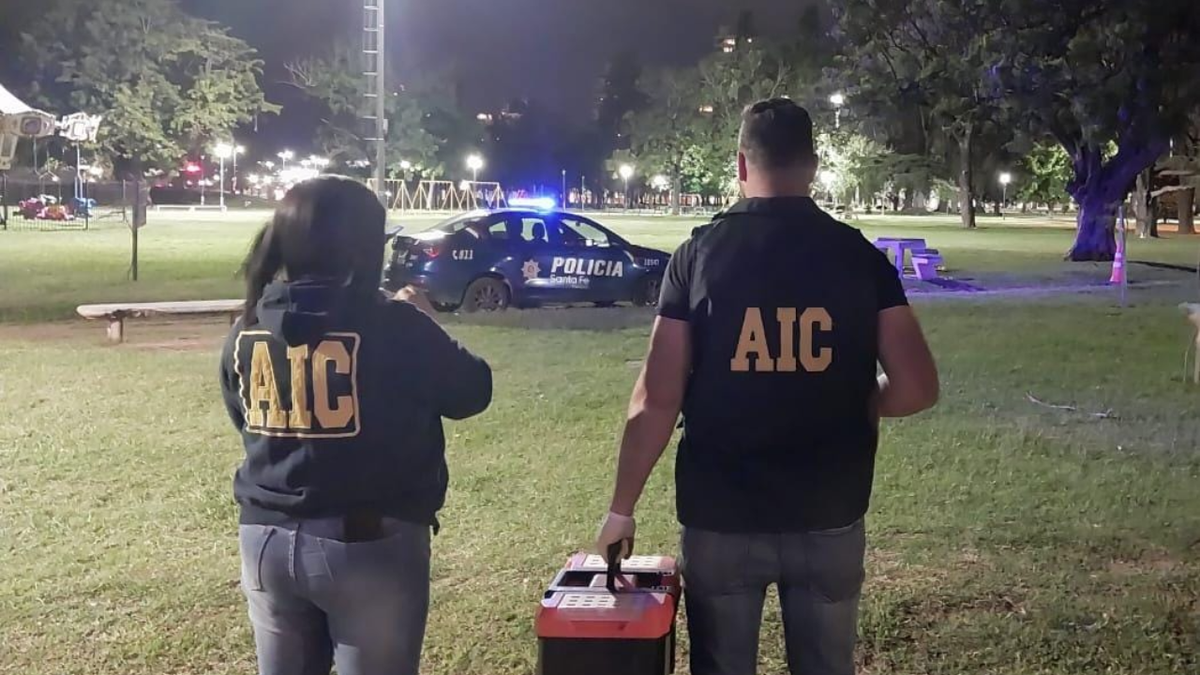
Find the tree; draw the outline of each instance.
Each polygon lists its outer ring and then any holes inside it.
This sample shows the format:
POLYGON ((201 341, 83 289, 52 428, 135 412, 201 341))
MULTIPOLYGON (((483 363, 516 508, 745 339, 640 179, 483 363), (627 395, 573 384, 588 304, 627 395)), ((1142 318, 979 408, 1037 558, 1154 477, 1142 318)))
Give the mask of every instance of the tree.
POLYGON ((709 163, 706 172, 729 179, 733 160, 736 155, 738 135, 742 116, 745 107, 760 100, 788 95, 794 73, 777 46, 756 43, 753 47, 740 48, 731 53, 716 53, 702 61, 697 68, 697 78, 703 133, 698 134, 699 152, 697 156, 702 157, 709 163))
POLYGON ((671 213, 680 213, 680 197, 683 191, 685 174, 690 168, 694 178, 704 179, 702 175, 706 173, 700 150, 697 146, 703 143, 707 125, 702 116, 698 94, 699 76, 694 70, 663 70, 650 73, 642 79, 640 85, 643 90, 652 93, 649 106, 632 116, 629 124, 633 153, 648 171, 666 174, 671 180, 671 213))
POLYGON ((1070 158, 1060 145, 1043 143, 1034 147, 1022 157, 1022 166, 1023 182, 1015 194, 1019 199, 1036 204, 1045 204, 1052 212, 1056 205, 1069 198, 1067 186, 1072 176, 1072 166, 1070 158))
POLYGON ((1168 150, 1171 139, 1186 130, 1189 116, 1200 106, 1200 40, 1200 5, 1193 0, 1068 0, 1050 5, 1036 0, 1010 0, 1004 4, 1012 18, 997 43, 1006 50, 989 73, 1031 134, 1044 134, 1056 140, 1071 159, 1073 176, 1067 187, 1079 206, 1077 237, 1066 258, 1073 260, 1111 260, 1115 253, 1114 221, 1117 208, 1141 175, 1168 150), (1108 144, 1116 144, 1116 153, 1106 157, 1108 144))
POLYGON ((24 51, 33 68, 35 100, 53 110, 78 110, 105 116, 97 144, 140 178, 143 165, 169 170, 185 153, 199 151, 260 113, 278 110, 265 100, 258 81, 262 65, 253 49, 215 24, 186 15, 175 0, 55 0, 43 16, 23 37, 24 51))
POLYGON ((986 125, 995 121, 999 112, 993 94, 985 85, 984 73, 990 64, 995 18, 983 0, 963 2, 955 0, 849 0, 836 11, 844 53, 839 61, 843 76, 854 83, 850 90, 851 100, 872 100, 888 102, 900 111, 916 108, 952 142, 958 165, 958 188, 962 222, 967 229, 975 226, 973 166, 977 141, 986 125))
MULTIPOLYGON (((431 76, 405 86, 393 82, 388 88, 391 94, 386 101, 386 114, 390 124, 387 139, 388 173, 394 176, 403 174, 402 163, 408 163, 418 175, 441 176, 447 165, 446 149, 476 144, 478 126, 475 121, 464 123, 453 94, 441 76, 431 76), (471 141, 464 144, 462 137, 471 141)), ((287 65, 290 84, 326 106, 317 139, 324 152, 332 159, 346 163, 373 160, 372 143, 364 139, 363 119, 367 111, 367 82, 360 70, 361 55, 355 47, 343 43, 324 56, 306 58, 287 65)))
POLYGON ((886 173, 880 169, 883 165, 883 158, 889 154, 886 148, 865 136, 842 130, 818 134, 817 141, 823 187, 827 189, 836 202, 844 203, 852 198, 856 190, 871 194, 882 189, 888 177, 886 173))

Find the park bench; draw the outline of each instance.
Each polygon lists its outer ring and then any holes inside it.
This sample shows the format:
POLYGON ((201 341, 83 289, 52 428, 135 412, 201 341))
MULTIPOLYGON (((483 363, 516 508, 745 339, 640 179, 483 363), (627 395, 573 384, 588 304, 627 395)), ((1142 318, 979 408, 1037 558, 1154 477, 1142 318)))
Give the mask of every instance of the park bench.
POLYGON ((154 208, 157 211, 186 211, 190 212, 203 211, 218 211, 223 212, 227 210, 226 206, 214 205, 178 204, 168 204, 166 205, 155 205, 154 208))
POLYGON ((107 335, 109 340, 114 343, 121 343, 124 339, 124 321, 129 318, 194 316, 227 316, 231 323, 243 312, 244 300, 217 300, 215 301, 195 301, 85 305, 77 308, 78 314, 87 320, 103 320, 108 322, 107 335))
POLYGON ((911 255, 916 278, 923 281, 927 281, 934 280, 939 278, 939 267, 945 262, 939 251, 935 249, 920 249, 912 251, 911 255))

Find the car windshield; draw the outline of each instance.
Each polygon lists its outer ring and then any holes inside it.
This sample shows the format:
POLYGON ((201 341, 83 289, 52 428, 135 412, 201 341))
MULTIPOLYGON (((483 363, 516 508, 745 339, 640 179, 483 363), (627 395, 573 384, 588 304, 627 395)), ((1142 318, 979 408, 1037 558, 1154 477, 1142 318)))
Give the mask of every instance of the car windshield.
POLYGON ((487 217, 487 213, 472 212, 455 216, 436 225, 430 229, 451 234, 456 233, 474 224, 481 222, 487 217))
POLYGON ((605 247, 618 243, 615 235, 611 235, 592 223, 575 217, 565 216, 560 220, 563 226, 562 235, 564 244, 572 246, 605 247))

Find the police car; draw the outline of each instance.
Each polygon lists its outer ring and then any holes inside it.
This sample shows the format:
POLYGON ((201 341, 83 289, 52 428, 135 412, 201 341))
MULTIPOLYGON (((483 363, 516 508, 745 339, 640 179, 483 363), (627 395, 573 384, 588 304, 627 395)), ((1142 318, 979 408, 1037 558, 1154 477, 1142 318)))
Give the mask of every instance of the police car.
POLYGON ((603 306, 627 301, 639 306, 656 304, 662 279, 670 254, 634 245, 589 218, 556 209, 510 208, 497 210, 471 212, 450 219, 425 232, 394 236, 392 256, 386 273, 385 288, 394 291, 411 284, 425 290, 436 308, 443 311, 503 311, 511 305, 528 306, 590 302, 603 306))

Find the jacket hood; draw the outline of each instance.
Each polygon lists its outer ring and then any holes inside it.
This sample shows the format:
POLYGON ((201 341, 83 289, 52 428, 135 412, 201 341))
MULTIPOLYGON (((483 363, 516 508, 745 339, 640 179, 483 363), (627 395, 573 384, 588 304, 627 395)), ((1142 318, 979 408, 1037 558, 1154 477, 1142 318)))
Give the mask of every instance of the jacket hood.
POLYGON ((257 317, 259 325, 292 346, 314 343, 325 334, 349 300, 350 288, 341 282, 330 279, 302 279, 294 281, 274 281, 266 287, 257 307, 257 317))

